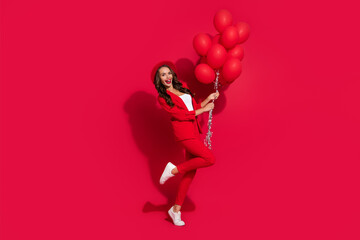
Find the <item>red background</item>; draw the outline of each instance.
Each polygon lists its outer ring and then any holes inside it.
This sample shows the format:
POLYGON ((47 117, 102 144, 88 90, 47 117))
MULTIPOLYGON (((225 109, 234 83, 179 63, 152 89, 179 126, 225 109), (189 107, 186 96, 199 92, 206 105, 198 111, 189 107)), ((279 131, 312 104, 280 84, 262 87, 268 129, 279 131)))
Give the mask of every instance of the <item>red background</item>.
POLYGON ((1 203, 1 239, 196 239, 359 239, 359 147, 360 139, 359 82, 360 74, 359 61, 360 47, 358 7, 355 1, 228 1, 110 1, 3 1, 1 5, 1 203), (193 68, 199 58, 192 47, 192 39, 198 32, 216 33, 212 23, 214 14, 221 8, 230 9, 235 21, 246 21, 251 27, 251 36, 244 45, 243 73, 229 88, 222 89, 213 120, 213 146, 217 162, 214 166, 199 171, 192 184, 182 210, 186 227, 175 227, 167 219, 166 212, 173 202, 179 177, 162 186, 157 183, 166 161, 181 162, 182 149, 174 142, 168 118, 156 101, 156 92, 149 78, 151 67, 161 60, 167 59, 176 62, 180 76, 200 98, 212 90, 194 81, 193 68))

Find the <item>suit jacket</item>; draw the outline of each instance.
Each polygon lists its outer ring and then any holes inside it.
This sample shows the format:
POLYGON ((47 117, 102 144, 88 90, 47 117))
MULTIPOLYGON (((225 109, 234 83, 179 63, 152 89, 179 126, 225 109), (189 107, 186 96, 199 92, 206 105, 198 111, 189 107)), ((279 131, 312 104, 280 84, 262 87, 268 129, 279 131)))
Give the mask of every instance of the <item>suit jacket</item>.
MULTIPOLYGON (((201 104, 198 104, 192 96, 192 102, 194 110, 190 111, 187 108, 185 104, 181 98, 175 94, 169 91, 167 91, 171 98, 175 106, 171 107, 166 103, 164 98, 158 96, 158 101, 164 110, 165 110, 170 114, 171 118, 171 122, 173 129, 176 141, 179 141, 187 139, 199 138, 200 137, 199 133, 202 133, 202 131, 198 121, 197 116, 195 116, 195 110, 201 108, 201 104)), ((184 83, 184 87, 188 88, 187 87, 184 83)))

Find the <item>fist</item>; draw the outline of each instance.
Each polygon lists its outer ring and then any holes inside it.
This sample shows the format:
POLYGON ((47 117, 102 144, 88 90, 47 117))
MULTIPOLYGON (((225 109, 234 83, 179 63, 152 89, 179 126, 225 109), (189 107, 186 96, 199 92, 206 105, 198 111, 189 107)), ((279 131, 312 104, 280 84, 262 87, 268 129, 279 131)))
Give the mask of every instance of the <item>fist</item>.
POLYGON ((215 92, 217 93, 213 93, 208 96, 208 99, 209 101, 217 99, 219 95, 219 92, 215 92))
POLYGON ((214 107, 214 103, 208 103, 204 108, 205 111, 209 111, 213 109, 214 107))

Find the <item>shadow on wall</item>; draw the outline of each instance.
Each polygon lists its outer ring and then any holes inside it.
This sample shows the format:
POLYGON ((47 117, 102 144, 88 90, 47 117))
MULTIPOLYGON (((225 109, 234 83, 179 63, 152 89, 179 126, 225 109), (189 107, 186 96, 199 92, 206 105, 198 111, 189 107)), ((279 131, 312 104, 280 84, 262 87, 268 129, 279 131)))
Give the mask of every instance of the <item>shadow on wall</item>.
MULTIPOLYGON (((148 202, 144 203, 143 212, 162 211, 167 211, 174 203, 179 182, 182 176, 178 176, 170 179, 163 185, 159 185, 159 180, 165 166, 170 161, 176 165, 183 161, 185 157, 184 151, 180 145, 175 142, 169 116, 160 106, 157 102, 156 95, 156 91, 154 88, 155 94, 150 94, 146 92, 142 91, 135 92, 125 103, 124 108, 129 116, 129 121, 134 139, 140 151, 146 156, 150 172, 152 182, 157 188, 168 200, 166 204, 155 204, 148 202)), ((189 198, 185 198, 184 206, 181 211, 192 211, 196 208, 194 204, 189 198)))

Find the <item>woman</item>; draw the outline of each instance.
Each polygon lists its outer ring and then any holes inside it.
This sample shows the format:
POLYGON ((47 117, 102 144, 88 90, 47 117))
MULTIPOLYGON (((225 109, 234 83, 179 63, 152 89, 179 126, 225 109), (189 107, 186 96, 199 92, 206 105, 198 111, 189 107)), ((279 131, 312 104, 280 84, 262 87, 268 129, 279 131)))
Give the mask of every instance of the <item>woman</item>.
POLYGON ((215 107, 211 100, 217 99, 220 93, 211 93, 204 101, 199 104, 195 101, 191 92, 184 83, 181 83, 177 78, 175 65, 170 62, 161 62, 155 66, 152 75, 155 87, 159 94, 158 100, 163 109, 167 111, 171 116, 171 121, 176 141, 177 141, 186 149, 186 161, 176 166, 169 161, 164 170, 160 179, 160 184, 164 184, 168 179, 180 173, 184 174, 178 189, 174 206, 169 209, 168 213, 172 219, 174 224, 181 227, 186 224, 181 219, 181 214, 180 210, 186 195, 188 189, 196 172, 197 168, 207 167, 213 165, 215 161, 214 155, 203 143, 200 138, 201 129, 197 119, 198 115, 209 111, 215 107))

